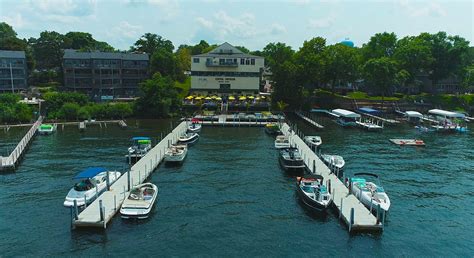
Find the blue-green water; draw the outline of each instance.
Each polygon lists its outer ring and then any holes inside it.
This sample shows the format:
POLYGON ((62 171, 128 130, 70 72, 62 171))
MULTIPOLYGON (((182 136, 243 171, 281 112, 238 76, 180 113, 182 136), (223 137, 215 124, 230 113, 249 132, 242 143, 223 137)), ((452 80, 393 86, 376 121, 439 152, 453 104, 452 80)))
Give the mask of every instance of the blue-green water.
MULTIPOLYGON (((299 127, 308 134, 320 134, 323 139, 323 152, 340 154, 346 159, 346 173, 369 171, 379 173, 393 204, 382 234, 365 234, 349 235, 346 228, 332 212, 325 216, 316 216, 306 211, 296 199, 294 180, 279 169, 272 138, 266 135, 261 128, 204 128, 199 142, 191 148, 183 167, 160 166, 149 179, 159 187, 159 199, 151 217, 143 222, 131 223, 115 217, 105 230, 70 230, 70 211, 62 206, 63 199, 73 183, 72 176, 87 166, 102 166, 123 171, 126 167, 124 155, 130 136, 144 135, 158 137, 170 127, 169 121, 154 121, 128 122, 131 127, 124 131, 112 125, 107 128, 90 128, 84 133, 79 133, 76 127, 68 127, 52 136, 36 138, 16 173, 0 175, 0 255, 8 256, 23 255, 150 255, 182 256, 189 255, 236 256, 340 256, 344 255, 405 256, 471 256, 474 252, 471 222, 474 217, 474 143, 472 134, 439 135, 435 134, 419 134, 409 127, 387 129, 382 133, 369 133, 354 129, 342 129, 329 120, 324 120, 327 129, 317 132, 299 122, 299 127), (424 148, 402 148, 389 143, 388 138, 423 138, 428 146, 424 148)), ((8 142, 9 133, 0 132, 2 144, 8 142)))

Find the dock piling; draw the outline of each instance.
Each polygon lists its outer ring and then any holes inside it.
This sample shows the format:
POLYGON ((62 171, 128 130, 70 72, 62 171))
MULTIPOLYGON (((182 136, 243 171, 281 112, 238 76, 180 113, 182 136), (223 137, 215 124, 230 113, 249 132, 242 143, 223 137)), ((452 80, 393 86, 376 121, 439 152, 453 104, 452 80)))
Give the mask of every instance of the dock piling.
POLYGON ((114 195, 114 211, 118 210, 117 209, 116 200, 116 195, 114 195))
POLYGON ((103 205, 102 200, 99 200, 99 209, 100 217, 100 221, 104 221, 103 205))
POLYGON ((84 197, 84 208, 88 207, 87 206, 87 200, 85 195, 84 197))
POLYGON ((313 171, 312 169, 313 174, 316 174, 316 166, 314 158, 313 161, 313 171))
POLYGON ((78 218, 78 211, 77 200, 74 200, 73 203, 74 207, 73 205, 74 209, 74 219, 77 220, 78 218))
POLYGON ((109 171, 107 171, 106 174, 106 183, 107 191, 110 191, 110 178, 109 171))
POLYGON ((343 198, 341 198, 340 201, 339 217, 340 220, 342 216, 343 204, 343 198))
POLYGON ((130 191, 130 185, 131 181, 130 174, 130 170, 128 170, 127 173, 127 181, 128 191, 130 191))

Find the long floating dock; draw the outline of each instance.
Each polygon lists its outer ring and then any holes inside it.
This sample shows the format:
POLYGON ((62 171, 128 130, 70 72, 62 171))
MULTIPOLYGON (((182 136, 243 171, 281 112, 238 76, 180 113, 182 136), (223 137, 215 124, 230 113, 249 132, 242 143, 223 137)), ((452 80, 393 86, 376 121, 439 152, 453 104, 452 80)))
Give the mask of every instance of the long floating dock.
POLYGON ((23 156, 35 135, 38 128, 41 124, 43 120, 43 116, 40 116, 35 123, 34 123, 26 134, 11 153, 8 157, 1 157, 0 155, 0 171, 5 170, 15 170, 19 162, 23 156))
MULTIPOLYGON (((241 126, 252 127, 262 127, 269 123, 273 122, 271 121, 277 121, 273 118, 269 119, 257 118, 258 117, 252 118, 240 118, 236 116, 230 115, 219 115, 218 117, 217 115, 217 120, 213 119, 209 120, 205 120, 198 122, 203 125, 210 126, 226 126, 237 127, 241 126)), ((198 117, 194 117, 198 119, 200 118, 198 117)))
POLYGON ((348 188, 339 179, 319 158, 303 141, 295 132, 294 130, 290 130, 288 124, 284 123, 281 128, 281 130, 289 139, 291 145, 297 147, 304 159, 306 165, 311 172, 311 173, 323 176, 328 185, 328 189, 332 197, 333 204, 338 211, 339 217, 348 227, 349 232, 364 231, 379 231, 383 230, 383 223, 372 214, 354 195, 350 194, 348 188))
POLYGON ((187 131, 186 122, 182 122, 170 133, 164 138, 132 167, 131 170, 122 175, 115 183, 110 186, 110 190, 103 193, 93 202, 82 211, 77 217, 72 217, 72 223, 73 227, 93 227, 106 228, 108 223, 120 209, 121 206, 124 200, 133 186, 143 183, 161 162, 168 145, 177 142, 179 135, 187 131))
POLYGON ((323 129, 325 127, 321 125, 316 122, 310 118, 306 116, 301 112, 295 112, 296 115, 308 123, 319 129, 323 129))

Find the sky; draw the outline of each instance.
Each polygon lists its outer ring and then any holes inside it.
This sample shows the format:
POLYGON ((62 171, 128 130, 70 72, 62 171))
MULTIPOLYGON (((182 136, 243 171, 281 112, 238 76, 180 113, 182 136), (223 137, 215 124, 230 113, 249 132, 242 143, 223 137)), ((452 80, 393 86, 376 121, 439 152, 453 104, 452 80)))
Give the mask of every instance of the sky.
POLYGON ((225 42, 246 47, 251 50, 260 50, 270 42, 283 42, 297 50, 302 46, 303 42, 317 36, 326 38, 328 44, 335 44, 349 37, 358 47, 365 43, 376 33, 387 31, 396 33, 398 37, 417 35, 422 32, 431 32, 445 31, 451 35, 459 35, 474 44, 474 0, 451 1, 397 0, 358 1, 352 0, 220 0, 28 0, 0 0, 0 20, 12 25, 20 38, 39 37, 40 32, 47 30, 65 33, 72 31, 90 32, 95 39, 107 42, 117 49, 126 50, 143 34, 149 32, 157 34, 172 41, 176 48, 182 44, 194 45, 202 39, 210 43, 219 44, 225 42))

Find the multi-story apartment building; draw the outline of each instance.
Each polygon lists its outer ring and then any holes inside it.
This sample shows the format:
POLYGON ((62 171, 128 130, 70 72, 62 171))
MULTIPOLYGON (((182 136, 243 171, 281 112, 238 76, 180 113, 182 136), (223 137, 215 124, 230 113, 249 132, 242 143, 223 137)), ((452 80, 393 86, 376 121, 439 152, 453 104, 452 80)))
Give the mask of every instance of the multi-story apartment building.
POLYGON ((257 94, 260 90, 262 74, 264 66, 264 58, 257 56, 244 53, 227 42, 207 53, 198 55, 191 56, 191 91, 201 94, 216 94, 220 95, 235 94, 257 94))
POLYGON ((109 99, 119 97, 134 97, 138 94, 139 83, 147 79, 148 75, 149 58, 147 54, 121 53, 97 52, 81 52, 73 50, 65 50, 63 61, 64 77, 64 84, 67 89, 86 93, 96 98, 109 99))
POLYGON ((27 65, 24 51, 14 51, 0 50, 0 92, 16 92, 27 89, 27 65))

